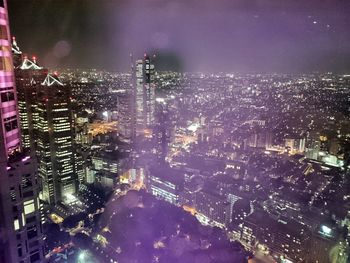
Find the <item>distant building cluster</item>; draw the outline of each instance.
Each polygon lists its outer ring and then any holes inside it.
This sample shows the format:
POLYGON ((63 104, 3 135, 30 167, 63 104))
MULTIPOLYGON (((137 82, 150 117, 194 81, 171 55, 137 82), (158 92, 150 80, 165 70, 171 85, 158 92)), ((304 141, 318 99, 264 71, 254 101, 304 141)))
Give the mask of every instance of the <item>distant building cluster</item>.
MULTIPOLYGON (((328 73, 284 74, 183 73, 157 70, 157 58, 149 53, 134 61, 129 72, 120 73, 97 70, 61 69, 59 74, 40 65, 37 57, 24 54, 14 38, 10 37, 6 1, 0 1, 0 197, 0 262, 13 263, 30 263, 48 261, 62 262, 71 255, 75 258, 89 253, 100 256, 119 254, 120 248, 114 246, 100 233, 111 233, 97 218, 118 214, 118 208, 110 215, 104 213, 104 207, 124 196, 130 191, 144 191, 189 213, 204 225, 223 230, 232 242, 238 242, 263 262, 346 262, 349 253, 350 199, 349 187, 350 141, 349 93, 350 75, 328 73), (70 243, 71 237, 89 237, 92 243, 89 252, 82 252, 70 243)), ((108 262, 116 262, 112 256, 108 262)))
MULTIPOLYGON (((248 249, 283 262, 298 262, 302 260, 315 263, 319 258, 342 257, 347 250, 346 231, 349 220, 348 209, 346 143, 349 131, 348 109, 344 100, 349 91, 345 88, 349 81, 349 76, 332 74, 288 75, 279 74, 265 75, 223 74, 211 75, 168 72, 154 72, 152 85, 155 89, 153 123, 143 125, 143 129, 137 129, 137 112, 143 112, 145 107, 137 107, 137 97, 134 92, 137 85, 136 73, 142 76, 141 61, 127 74, 91 71, 64 70, 62 76, 68 83, 74 83, 73 96, 94 96, 96 102, 80 101, 84 116, 86 127, 96 119, 103 123, 108 123, 103 116, 104 111, 112 112, 110 121, 117 121, 116 130, 91 136, 89 140, 82 140, 80 144, 86 156, 103 156, 105 151, 113 153, 120 172, 111 173, 108 169, 114 162, 108 158, 87 157, 85 182, 105 187, 122 193, 125 189, 144 189, 158 198, 180 207, 193 214, 203 224, 219 227, 225 230, 232 240, 238 240, 248 249), (116 105, 101 107, 107 99, 117 101, 116 105), (106 92, 108 96, 99 96, 95 89, 106 92), (100 160, 104 167, 95 165, 100 160), (82 89, 82 84, 91 87, 82 89)), ((139 98, 139 105, 147 96, 142 94, 139 98)), ((82 137, 89 133, 87 129, 82 129, 82 137)))

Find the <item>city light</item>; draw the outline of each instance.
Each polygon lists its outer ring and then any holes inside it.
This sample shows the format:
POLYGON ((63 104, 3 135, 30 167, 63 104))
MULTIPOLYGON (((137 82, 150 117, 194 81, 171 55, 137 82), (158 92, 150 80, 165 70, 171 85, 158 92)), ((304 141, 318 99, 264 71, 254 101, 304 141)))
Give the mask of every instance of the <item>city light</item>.
POLYGON ((81 250, 83 251, 80 251, 78 255, 78 259, 77 263, 83 263, 90 262, 88 259, 88 255, 87 251, 81 250))
POLYGON ((328 261, 342 263, 350 261, 350 179, 350 62, 349 43, 350 5, 342 1, 270 1, 212 1, 190 0, 134 1, 84 1, 84 6, 66 1, 37 0, 32 5, 22 0, 0 0, 0 242, 0 262, 76 262, 80 263, 177 262, 197 261, 205 263, 248 262, 280 263, 328 261))
POLYGON ((75 201, 77 199, 73 194, 69 193, 68 194, 67 192, 66 197, 69 202, 75 201))
POLYGON ((325 225, 322 225, 321 228, 322 233, 328 236, 330 236, 332 233, 332 229, 325 225))

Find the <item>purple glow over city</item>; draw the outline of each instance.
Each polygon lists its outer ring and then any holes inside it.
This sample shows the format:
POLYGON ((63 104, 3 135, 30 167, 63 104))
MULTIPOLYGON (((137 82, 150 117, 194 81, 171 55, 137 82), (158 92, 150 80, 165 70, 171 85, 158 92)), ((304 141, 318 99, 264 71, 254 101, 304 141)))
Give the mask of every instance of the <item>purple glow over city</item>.
POLYGON ((350 261, 350 6, 350 1, 244 0, 74 0, 0 0, 0 263, 72 262, 78 263, 346 263, 350 261))
POLYGON ((129 53, 133 53, 139 57, 146 51, 155 49, 167 53, 176 54, 185 71, 205 71, 210 73, 219 71, 230 72, 237 71, 274 72, 345 71, 350 69, 350 55, 349 51, 350 39, 348 32, 350 25, 350 3, 346 1, 319 0, 299 1, 289 0, 281 1, 261 0, 257 1, 243 0, 197 1, 131 0, 69 1, 41 0, 29 5, 24 1, 13 0, 9 6, 11 12, 15 13, 10 19, 13 28, 26 51, 35 54, 41 54, 42 60, 52 66, 65 66, 89 68, 93 65, 98 68, 124 71, 129 69, 130 65, 129 53))

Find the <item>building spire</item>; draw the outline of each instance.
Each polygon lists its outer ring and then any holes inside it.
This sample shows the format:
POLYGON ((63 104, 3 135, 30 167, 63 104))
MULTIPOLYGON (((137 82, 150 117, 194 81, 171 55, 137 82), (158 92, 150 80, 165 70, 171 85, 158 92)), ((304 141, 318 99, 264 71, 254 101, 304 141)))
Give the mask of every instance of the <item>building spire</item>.
POLYGON ((56 72, 53 74, 48 73, 45 79, 41 84, 41 85, 46 86, 50 86, 55 85, 55 84, 60 86, 64 86, 64 85, 60 80, 58 77, 56 72))
POLYGON ((44 68, 37 65, 37 60, 35 56, 33 56, 32 60, 28 59, 28 56, 25 55, 23 58, 23 60, 20 66, 20 69, 25 70, 29 69, 34 70, 39 70, 44 68))
POLYGON ((17 43, 16 39, 13 35, 12 40, 12 52, 17 55, 21 55, 22 53, 22 52, 18 46, 17 43))

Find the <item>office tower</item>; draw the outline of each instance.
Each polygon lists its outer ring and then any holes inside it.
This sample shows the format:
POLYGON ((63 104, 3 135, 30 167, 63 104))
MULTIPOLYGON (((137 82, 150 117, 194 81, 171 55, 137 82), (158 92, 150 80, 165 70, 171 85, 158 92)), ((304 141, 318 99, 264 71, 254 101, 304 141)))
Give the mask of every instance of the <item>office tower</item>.
POLYGON ((19 119, 21 124, 22 146, 25 148, 29 148, 34 152, 36 139, 36 134, 34 130, 35 123, 37 119, 36 102, 36 90, 37 84, 43 82, 49 70, 39 66, 37 63, 36 56, 29 60, 27 56, 22 56, 18 51, 19 49, 14 38, 12 44, 12 49, 13 55, 16 61, 17 65, 15 65, 15 76, 18 100, 19 119))
POLYGON ((155 94, 154 73, 154 64, 151 63, 151 60, 149 56, 144 57, 143 70, 143 77, 144 83, 143 81, 144 89, 144 110, 145 122, 146 126, 150 126, 154 123, 155 107, 155 94))
POLYGON ((204 189, 203 191, 197 192, 195 198, 196 202, 195 206, 196 210, 202 215, 203 224, 210 223, 219 227, 224 227, 225 223, 229 221, 230 216, 229 213, 231 207, 230 203, 226 199, 226 198, 218 194, 210 189, 204 189))
POLYGON ((17 58, 17 66, 15 70, 16 81, 18 100, 19 116, 21 123, 22 144, 24 148, 29 148, 36 152, 39 163, 39 174, 43 181, 43 199, 50 204, 63 200, 67 193, 70 194, 75 193, 75 182, 73 174, 74 168, 74 157, 72 154, 72 133, 71 129, 72 123, 71 111, 70 102, 70 92, 63 85, 56 76, 48 74, 48 70, 39 66, 35 56, 31 59, 15 50, 20 50, 14 38, 12 45, 13 56, 17 58))
POLYGON ((24 151, 21 146, 21 138, 19 126, 16 89, 14 79, 13 64, 11 54, 11 46, 6 1, 0 0, 0 44, 1 48, 0 55, 0 92, 1 96, 0 107, 0 156, 0 263, 28 263, 41 262, 44 256, 42 228, 40 219, 39 192, 39 186, 36 171, 36 163, 32 153, 24 151))
POLYGON ((85 174, 84 159, 80 151, 75 151, 74 156, 74 170, 76 175, 77 181, 78 179, 79 184, 84 182, 85 178, 85 174))
POLYGON ((127 142, 131 142, 132 136, 133 138, 132 119, 133 121, 132 114, 132 102, 131 104, 132 94, 130 93, 125 90, 125 91, 118 93, 117 99, 118 101, 117 106, 118 104, 118 132, 121 140, 127 142))
POLYGON ((160 103, 156 103, 156 112, 155 123, 153 131, 153 136, 155 140, 155 146, 154 146, 157 154, 158 160, 160 163, 164 163, 165 160, 167 155, 168 149, 168 145, 170 141, 170 137, 171 129, 170 125, 171 125, 169 118, 169 112, 167 104, 164 102, 158 102, 160 103))
POLYGON ((99 182, 101 186, 107 189, 112 190, 115 186, 119 178, 120 171, 121 165, 125 165, 127 159, 125 155, 117 151, 113 150, 106 149, 95 154, 91 159, 92 164, 89 170, 93 173, 95 178, 94 181, 99 182))
POLYGON ((285 141, 285 147, 291 151, 292 152, 304 153, 305 149, 305 138, 286 138, 285 141))
POLYGON ((148 192, 160 199, 168 202, 175 205, 180 205, 180 195, 183 190, 184 186, 183 174, 178 170, 164 166, 162 167, 151 167, 148 169, 146 178, 147 184, 146 188, 148 192))
POLYGON ((35 130, 37 134, 37 153, 39 164, 39 174, 42 179, 43 189, 42 199, 50 204, 54 204, 60 201, 68 201, 76 192, 78 180, 74 171, 73 131, 72 110, 70 92, 70 88, 62 83, 59 79, 57 75, 47 74, 46 78, 41 84, 37 85, 36 92, 36 97, 37 103, 36 107, 37 115, 37 121, 35 126, 35 130))
POLYGON ((320 133, 313 132, 307 134, 306 147, 306 151, 305 156, 308 158, 318 160, 320 155, 321 147, 320 133))
POLYGON ((149 128, 153 125, 154 121, 155 109, 155 95, 154 72, 154 64, 152 64, 151 59, 146 53, 144 59, 136 61, 135 74, 134 96, 135 102, 134 108, 135 119, 135 123, 136 135, 140 135, 143 134, 145 129, 149 128))

